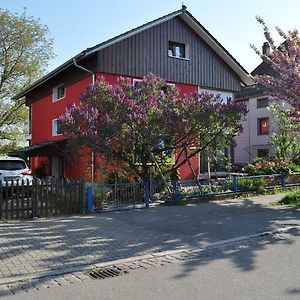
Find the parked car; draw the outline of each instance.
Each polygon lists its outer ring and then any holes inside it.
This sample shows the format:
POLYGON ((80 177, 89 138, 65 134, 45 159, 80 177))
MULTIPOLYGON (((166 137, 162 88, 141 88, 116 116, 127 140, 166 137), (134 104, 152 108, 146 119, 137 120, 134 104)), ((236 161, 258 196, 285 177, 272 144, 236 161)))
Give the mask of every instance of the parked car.
POLYGON ((32 185, 33 178, 31 170, 28 167, 26 163, 23 159, 15 157, 4 156, 0 156, 0 179, 2 183, 2 186, 5 187, 6 185, 11 186, 21 185, 23 179, 24 185, 32 185))

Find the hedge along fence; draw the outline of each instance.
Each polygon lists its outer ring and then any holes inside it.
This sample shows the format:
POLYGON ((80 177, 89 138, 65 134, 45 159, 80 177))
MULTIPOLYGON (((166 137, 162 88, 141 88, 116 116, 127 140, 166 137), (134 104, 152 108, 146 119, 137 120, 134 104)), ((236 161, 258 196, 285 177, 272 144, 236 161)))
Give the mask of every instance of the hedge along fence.
POLYGON ((230 194, 245 192, 255 192, 262 193, 267 190, 277 188, 300 186, 300 173, 295 173, 291 174, 278 174, 266 175, 244 176, 234 176, 230 178, 223 178, 212 180, 191 180, 179 181, 173 184, 173 200, 183 200, 188 198, 192 198, 211 195, 230 194))

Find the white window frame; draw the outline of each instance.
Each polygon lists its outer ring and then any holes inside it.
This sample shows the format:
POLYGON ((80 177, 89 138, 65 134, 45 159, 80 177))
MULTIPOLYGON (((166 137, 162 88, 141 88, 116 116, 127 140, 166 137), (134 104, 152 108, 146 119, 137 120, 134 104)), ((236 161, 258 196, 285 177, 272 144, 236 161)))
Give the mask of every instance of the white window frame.
POLYGON ((60 84, 56 86, 52 89, 52 101, 54 102, 64 99, 66 96, 66 88, 63 82, 62 84, 60 84), (62 87, 64 87, 64 96, 59 98, 58 99, 57 92, 58 94, 58 89, 62 87))
POLYGON ((177 42, 169 40, 168 43, 168 55, 170 58, 174 58, 184 60, 190 60, 189 45, 189 44, 184 43, 180 42, 177 42), (169 45, 171 42, 179 44, 184 45, 184 47, 185 57, 174 56, 169 54, 169 45))
POLYGON ((62 133, 57 133, 58 125, 58 118, 54 119, 52 121, 52 136, 62 136, 62 133))
MULTIPOLYGON (((134 78, 132 82, 132 84, 134 87, 136 83, 139 82, 144 81, 141 79, 134 78)), ((172 87, 176 87, 175 83, 169 83, 167 82, 166 84, 172 87)))
POLYGON ((137 83, 142 81, 142 79, 140 79, 134 78, 132 82, 132 85, 135 86, 136 84, 137 83))
POLYGON ((176 87, 175 83, 168 83, 166 84, 172 87, 176 87))
POLYGON ((261 98, 257 98, 256 103, 257 109, 259 109, 268 108, 269 106, 269 98, 267 97, 263 97, 261 98), (267 101, 267 105, 265 106, 261 106, 261 101, 267 101))

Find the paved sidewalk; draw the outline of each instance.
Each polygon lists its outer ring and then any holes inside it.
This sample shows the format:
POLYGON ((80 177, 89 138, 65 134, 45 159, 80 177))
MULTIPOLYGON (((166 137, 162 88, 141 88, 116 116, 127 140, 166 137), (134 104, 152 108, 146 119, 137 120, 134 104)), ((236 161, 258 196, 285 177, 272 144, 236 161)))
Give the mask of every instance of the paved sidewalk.
POLYGON ((272 230, 285 226, 300 225, 300 210, 268 205, 270 201, 278 200, 282 195, 274 195, 243 199, 227 200, 196 205, 161 207, 141 210, 117 212, 100 214, 20 222, 0 223, 0 283, 6 278, 36 274, 47 277, 51 272, 69 268, 79 268, 83 266, 130 257, 178 249, 196 249, 208 243, 272 230))

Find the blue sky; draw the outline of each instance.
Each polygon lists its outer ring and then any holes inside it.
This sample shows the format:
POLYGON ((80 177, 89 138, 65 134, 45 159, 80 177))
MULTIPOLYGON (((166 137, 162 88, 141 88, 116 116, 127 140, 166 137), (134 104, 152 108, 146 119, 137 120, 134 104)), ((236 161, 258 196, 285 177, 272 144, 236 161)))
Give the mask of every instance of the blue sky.
MULTIPOLYGON (((115 0, 106 1, 100 0, 0 0, 0 8, 9 10, 16 13, 21 12, 24 6, 27 10, 27 14, 40 19, 41 23, 47 25, 54 40, 54 51, 57 57, 50 62, 49 71, 83 50, 142 24, 181 8, 182 0, 155 0, 151 1, 115 0)), ((184 3, 189 11, 197 18, 199 22, 209 30, 218 40, 249 72, 261 61, 249 46, 250 42, 260 47, 264 41, 261 28, 255 19, 256 14, 262 16, 273 32, 278 24, 282 29, 287 30, 296 28, 300 29, 300 0, 254 0, 250 1, 232 0, 211 0, 207 1, 195 0, 185 0, 184 3)))

